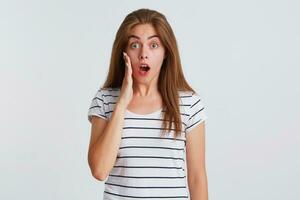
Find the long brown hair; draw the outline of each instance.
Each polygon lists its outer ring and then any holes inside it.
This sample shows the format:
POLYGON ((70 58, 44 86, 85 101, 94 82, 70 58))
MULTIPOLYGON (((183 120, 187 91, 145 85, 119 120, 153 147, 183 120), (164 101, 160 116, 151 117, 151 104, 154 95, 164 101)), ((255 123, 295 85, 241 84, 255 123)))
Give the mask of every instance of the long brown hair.
POLYGON ((143 8, 134 11, 128 14, 120 26, 116 34, 112 49, 109 71, 105 83, 101 88, 106 88, 110 87, 115 88, 121 88, 125 72, 125 64, 122 53, 125 49, 128 42, 128 38, 130 31, 134 26, 142 24, 151 24, 154 28, 159 36, 165 48, 167 57, 164 60, 161 69, 158 81, 158 88, 161 95, 164 109, 165 112, 163 120, 163 130, 162 134, 165 134, 166 130, 171 131, 172 125, 172 120, 175 123, 174 138, 180 136, 182 131, 182 126, 181 115, 179 105, 179 90, 195 92, 189 85, 185 79, 183 73, 176 39, 172 29, 165 16, 157 11, 143 8))

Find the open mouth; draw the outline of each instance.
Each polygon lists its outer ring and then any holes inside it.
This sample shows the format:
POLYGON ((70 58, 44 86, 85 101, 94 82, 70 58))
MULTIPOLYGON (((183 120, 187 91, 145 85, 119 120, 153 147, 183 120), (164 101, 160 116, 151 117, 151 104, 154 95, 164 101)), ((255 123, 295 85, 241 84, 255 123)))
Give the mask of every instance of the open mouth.
POLYGON ((146 72, 150 70, 150 68, 147 64, 143 64, 139 66, 141 67, 139 68, 141 71, 145 71, 146 72))

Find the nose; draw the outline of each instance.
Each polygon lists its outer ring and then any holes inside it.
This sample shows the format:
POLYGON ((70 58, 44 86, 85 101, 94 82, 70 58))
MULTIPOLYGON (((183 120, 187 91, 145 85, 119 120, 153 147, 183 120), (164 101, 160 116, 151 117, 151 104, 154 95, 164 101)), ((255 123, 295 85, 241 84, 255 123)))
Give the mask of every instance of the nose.
POLYGON ((140 59, 148 59, 147 52, 146 48, 145 50, 146 47, 143 47, 141 50, 140 55, 140 59))
POLYGON ((147 59, 149 58, 145 55, 141 55, 140 58, 143 59, 147 59))

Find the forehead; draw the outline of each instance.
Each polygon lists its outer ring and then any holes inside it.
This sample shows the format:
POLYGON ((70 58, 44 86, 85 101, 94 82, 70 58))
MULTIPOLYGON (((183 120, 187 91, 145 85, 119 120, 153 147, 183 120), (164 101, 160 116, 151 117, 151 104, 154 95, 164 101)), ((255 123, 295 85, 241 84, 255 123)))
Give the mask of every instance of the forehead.
POLYGON ((159 38, 159 37, 154 27, 150 24, 141 24, 133 27, 129 32, 128 40, 129 39, 133 38, 138 39, 145 39, 145 40, 153 38, 159 38))

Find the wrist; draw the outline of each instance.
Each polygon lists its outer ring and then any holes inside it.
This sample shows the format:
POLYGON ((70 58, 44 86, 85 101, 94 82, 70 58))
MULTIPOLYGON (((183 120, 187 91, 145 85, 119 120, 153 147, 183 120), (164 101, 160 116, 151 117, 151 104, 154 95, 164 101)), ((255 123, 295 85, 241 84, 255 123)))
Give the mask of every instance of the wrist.
POLYGON ((116 108, 122 110, 126 110, 127 106, 124 101, 120 99, 116 104, 116 108))

